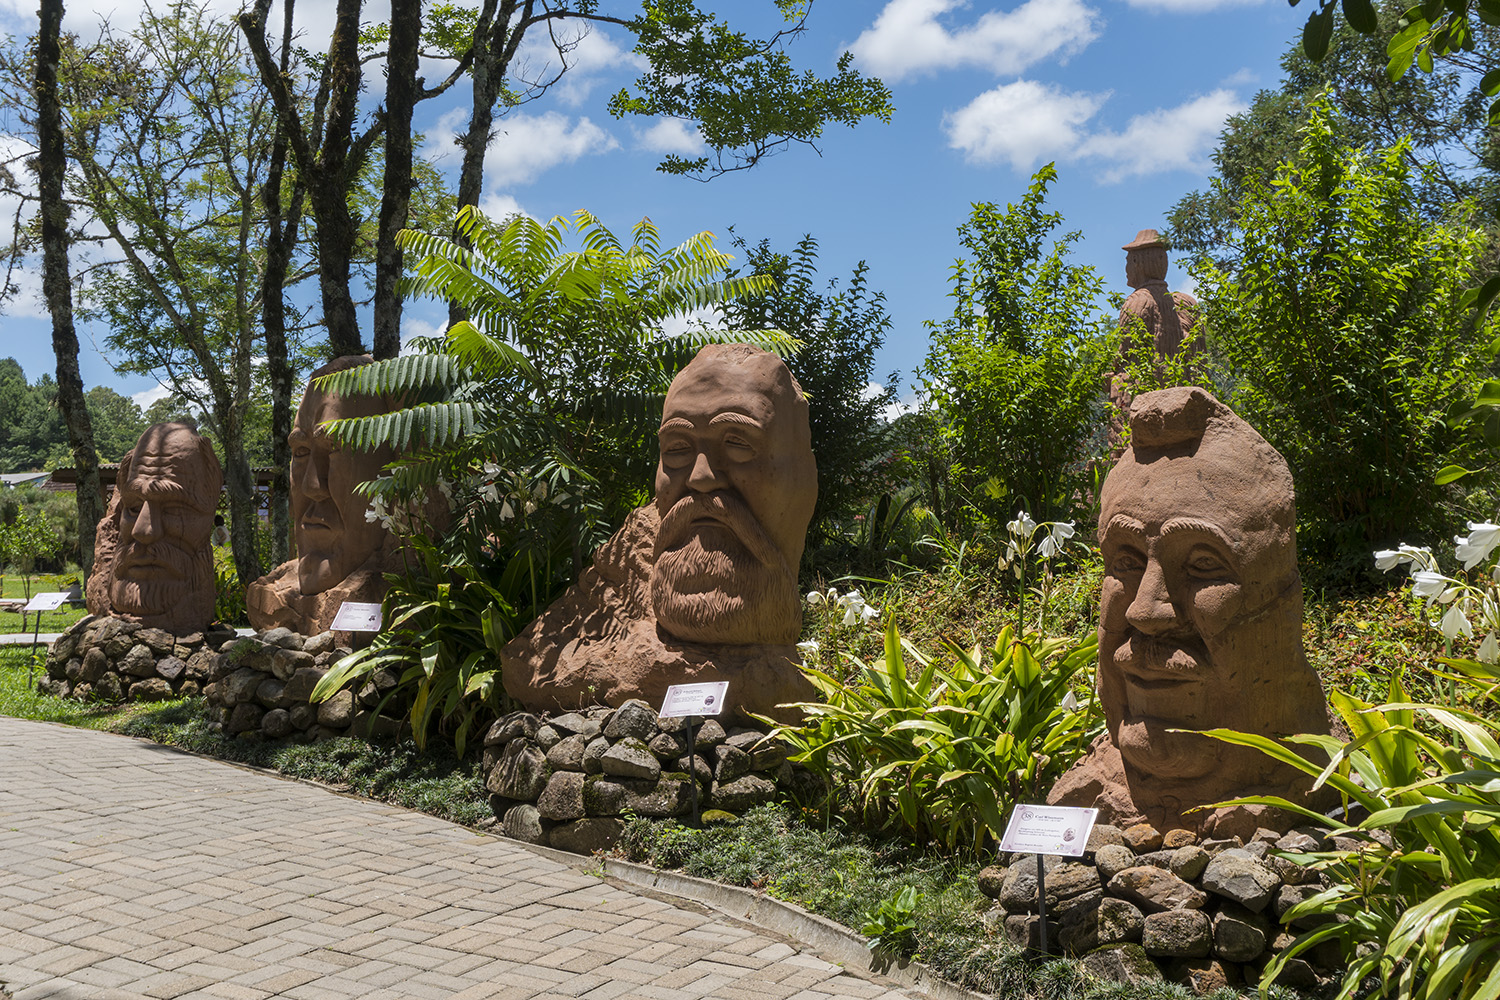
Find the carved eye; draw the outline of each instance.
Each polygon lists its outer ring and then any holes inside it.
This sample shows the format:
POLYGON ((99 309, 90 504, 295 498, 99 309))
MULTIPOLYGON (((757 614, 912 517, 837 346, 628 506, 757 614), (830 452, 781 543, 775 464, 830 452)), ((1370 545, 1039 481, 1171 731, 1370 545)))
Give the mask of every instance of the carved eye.
POLYGON ((757 452, 754 444, 744 437, 737 434, 729 434, 724 437, 723 442, 726 453, 736 461, 747 461, 754 458, 757 452))
POLYGON ((681 439, 662 443, 661 454, 661 461, 664 466, 671 469, 678 469, 686 467, 691 464, 696 454, 696 450, 692 444, 681 439))
POLYGON ((1211 550, 1203 547, 1196 547, 1189 555, 1186 565, 1188 572, 1194 577, 1200 579, 1221 579, 1231 575, 1231 568, 1221 557, 1211 550))
POLYGON ((1115 551, 1109 558, 1109 572, 1113 575, 1128 575, 1142 573, 1146 564, 1146 557, 1144 553, 1132 546, 1123 546, 1115 551))

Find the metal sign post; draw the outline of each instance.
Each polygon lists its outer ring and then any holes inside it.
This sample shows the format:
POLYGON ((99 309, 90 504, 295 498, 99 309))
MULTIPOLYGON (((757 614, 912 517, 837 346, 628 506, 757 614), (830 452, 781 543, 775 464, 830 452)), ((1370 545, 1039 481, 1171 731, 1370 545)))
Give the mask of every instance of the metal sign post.
POLYGON ((1045 883, 1045 855, 1080 857, 1086 853, 1088 840, 1098 812, 1092 808, 1058 807, 1022 803, 1015 806, 998 850, 1013 852, 1035 852, 1037 871, 1040 953, 1045 956, 1048 952, 1047 917, 1045 883))
POLYGON ((65 592, 46 592, 35 594, 23 608, 23 612, 36 612, 33 637, 28 668, 28 690, 34 682, 34 672, 36 661, 36 651, 39 639, 41 615, 43 611, 55 610, 68 600, 69 594, 65 592))
POLYGON ((685 718, 687 723, 687 752, 691 805, 690 825, 695 829, 701 825, 696 767, 696 719, 700 717, 717 716, 723 711, 728 681, 675 685, 669 686, 658 718, 685 718))

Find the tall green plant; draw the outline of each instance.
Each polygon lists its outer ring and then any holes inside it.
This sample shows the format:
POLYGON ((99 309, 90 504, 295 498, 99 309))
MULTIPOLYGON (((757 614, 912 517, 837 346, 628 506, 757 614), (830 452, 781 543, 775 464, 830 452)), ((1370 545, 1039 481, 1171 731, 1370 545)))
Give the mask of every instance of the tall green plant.
POLYGON ((869 664, 850 656, 858 674, 847 684, 815 668, 806 671, 826 702, 798 704, 806 716, 802 724, 778 726, 773 734, 797 749, 792 758, 823 778, 830 789, 852 788, 856 797, 852 805, 871 824, 903 829, 918 837, 979 852, 988 840, 1002 836, 1007 812, 1014 801, 1039 798, 1085 748, 1102 720, 1092 697, 1080 708, 1073 690, 1087 684, 1085 675, 1096 656, 1096 640, 1044 639, 1003 627, 992 649, 964 649, 944 639, 948 662, 941 664, 901 638, 892 617, 886 625, 884 657, 869 664))
POLYGON ((1461 465, 1475 444, 1444 426, 1448 409, 1473 398, 1497 324, 1492 318, 1476 333, 1476 311, 1464 288, 1474 278, 1488 243, 1475 204, 1459 202, 1446 221, 1428 221, 1416 200, 1406 143, 1367 154, 1338 143, 1326 105, 1311 111, 1299 153, 1268 184, 1251 177, 1240 205, 1238 264, 1227 270, 1207 262, 1195 270, 1216 350, 1238 383, 1233 405, 1288 460, 1296 480, 1301 548, 1345 577, 1365 570, 1370 550, 1392 543, 1401 533, 1439 533, 1451 514, 1435 475, 1447 461, 1461 465))
POLYGON ((950 318, 928 323, 933 342, 919 373, 930 404, 949 439, 955 477, 993 524, 1000 524, 1019 503, 1048 521, 1066 519, 1089 492, 1088 456, 1098 428, 1103 425, 1100 389, 1111 354, 1112 325, 1098 313, 1095 303, 1103 283, 1092 268, 1068 262, 1069 249, 1081 236, 1075 231, 1043 246, 1063 220, 1059 213, 1042 211, 1047 189, 1057 175, 1050 163, 1038 171, 1020 204, 1010 204, 1002 211, 993 203, 974 203, 969 221, 959 228, 960 241, 969 256, 954 263, 949 296, 955 304, 950 318))

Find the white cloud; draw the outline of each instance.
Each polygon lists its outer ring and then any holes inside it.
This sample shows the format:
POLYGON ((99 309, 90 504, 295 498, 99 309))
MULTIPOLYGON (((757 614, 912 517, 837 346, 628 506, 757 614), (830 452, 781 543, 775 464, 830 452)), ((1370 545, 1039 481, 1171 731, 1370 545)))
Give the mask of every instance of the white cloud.
POLYGON ((153 388, 132 394, 131 399, 143 412, 155 402, 174 394, 173 390, 159 384, 153 388))
POLYGON ((550 111, 540 115, 512 114, 501 121, 486 157, 485 166, 486 179, 499 187, 530 183, 548 170, 560 164, 573 162, 586 155, 596 155, 620 148, 617 140, 586 117, 573 120, 557 112, 550 111))
POLYGON ((1129 6, 1141 9, 1160 12, 1186 14, 1201 13, 1226 7, 1249 5, 1262 3, 1264 0, 1124 0, 1129 6))
POLYGON ((484 195, 480 200, 479 209, 487 218, 494 222, 499 222, 515 215, 522 215, 532 218, 537 218, 526 210, 512 194, 497 192, 491 192, 484 195))
POLYGON ((693 156, 701 153, 705 147, 701 132, 695 128, 691 129, 681 119, 660 119, 649 128, 637 131, 637 147, 653 153, 693 156))
POLYGON ((965 0, 890 0, 873 25, 862 33, 850 47, 862 67, 890 82, 943 69, 970 66, 988 70, 998 75, 1014 75, 1041 61, 1055 56, 1063 59, 1089 45, 1099 34, 1098 12, 1078 0, 1027 0, 1010 11, 989 11, 968 25, 951 29, 938 21, 940 15, 965 4, 965 0))
POLYGON ((1171 109, 1160 109, 1133 117, 1122 132, 1101 132, 1090 137, 1079 146, 1080 157, 1104 161, 1108 165, 1101 179, 1108 184, 1129 177, 1174 170, 1201 170, 1207 167, 1207 155, 1229 116, 1244 111, 1247 105, 1232 91, 1219 89, 1171 109))
POLYGON ((1020 174, 1049 159, 1100 164, 1099 181, 1112 184, 1128 177, 1178 170, 1201 171, 1207 167, 1206 158, 1227 118, 1246 109, 1246 104, 1235 92, 1221 88, 1172 108, 1158 109, 1132 117, 1121 132, 1087 127, 1110 95, 1065 91, 1049 85, 1024 80, 989 90, 961 109, 944 117, 950 146, 963 152, 967 161, 982 165, 1007 163, 1020 174))
POLYGON ((1041 161, 1069 156, 1082 140, 1081 128, 1107 99, 1108 94, 1071 93, 1049 85, 1024 80, 998 87, 979 95, 964 108, 946 115, 944 124, 951 147, 962 151, 969 162, 980 164, 1007 162, 1018 172, 1028 171, 1041 161))

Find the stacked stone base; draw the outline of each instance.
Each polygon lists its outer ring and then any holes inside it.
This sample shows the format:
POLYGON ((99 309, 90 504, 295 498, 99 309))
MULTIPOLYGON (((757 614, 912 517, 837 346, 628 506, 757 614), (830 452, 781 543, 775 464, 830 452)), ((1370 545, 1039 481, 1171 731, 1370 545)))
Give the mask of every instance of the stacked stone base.
MULTIPOLYGON (((1326 849, 1325 831, 1302 829, 1283 834, 1265 830, 1248 844, 1239 839, 1197 842, 1189 831, 1160 832, 1145 824, 1122 831, 1110 826, 1095 826, 1086 856, 1079 859, 1044 858, 1048 952, 1077 956, 1093 973, 1127 983, 1163 977, 1205 993, 1224 986, 1254 985, 1267 962, 1307 927, 1302 925, 1282 926, 1281 917, 1293 906, 1321 890, 1316 872, 1275 855, 1276 850, 1299 852, 1326 849)), ((990 919, 1003 925, 1004 934, 1023 948, 1039 951, 1041 938, 1036 855, 1013 855, 980 874, 980 889, 997 901, 990 919)), ((1295 958, 1277 981, 1295 988, 1314 988, 1340 960, 1335 951, 1314 952, 1313 957, 1328 968, 1295 958)))
POLYGON ((687 727, 684 719, 661 719, 645 701, 631 700, 616 710, 602 707, 552 716, 518 712, 496 721, 484 739, 483 772, 492 807, 506 836, 584 855, 613 847, 624 830, 624 813, 650 817, 685 817, 692 809, 692 782, 697 779, 699 810, 720 810, 736 814, 772 800, 780 789, 790 789, 809 780, 808 774, 786 762, 787 748, 767 742, 763 731, 723 727, 718 720, 706 720, 696 729, 694 758, 687 757, 687 727))
POLYGON ((39 689, 54 696, 116 703, 124 701, 158 701, 196 695, 207 682, 220 646, 234 638, 234 630, 217 624, 204 631, 181 636, 116 617, 90 615, 79 620, 50 645, 39 689))
POLYGON ((276 628, 227 643, 214 661, 204 694, 209 705, 210 723, 225 734, 241 738, 308 742, 340 736, 391 738, 402 734, 402 724, 375 711, 386 693, 398 682, 395 674, 385 669, 376 673, 356 691, 344 690, 318 705, 309 702, 313 690, 332 664, 352 651, 337 645, 332 631, 306 637, 285 628, 276 628))

